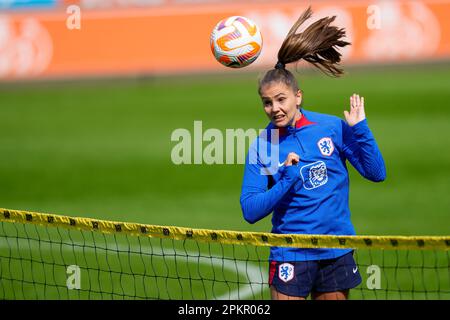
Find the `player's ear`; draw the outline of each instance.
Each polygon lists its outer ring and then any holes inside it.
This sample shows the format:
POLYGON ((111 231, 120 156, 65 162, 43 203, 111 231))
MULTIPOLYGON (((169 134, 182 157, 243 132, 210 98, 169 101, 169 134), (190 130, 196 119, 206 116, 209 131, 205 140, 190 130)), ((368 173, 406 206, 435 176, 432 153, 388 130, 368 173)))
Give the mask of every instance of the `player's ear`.
POLYGON ((301 90, 297 90, 296 95, 296 104, 299 108, 300 104, 301 106, 303 95, 301 90))

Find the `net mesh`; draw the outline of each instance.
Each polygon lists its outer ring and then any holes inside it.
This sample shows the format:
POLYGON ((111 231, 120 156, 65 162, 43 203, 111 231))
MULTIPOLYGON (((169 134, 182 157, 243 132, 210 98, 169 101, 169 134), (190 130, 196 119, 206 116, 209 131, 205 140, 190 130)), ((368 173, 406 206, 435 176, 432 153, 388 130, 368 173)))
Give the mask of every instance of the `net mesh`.
MULTIPOLYGON (((184 239, 162 232, 161 236, 137 236, 121 232, 120 228, 114 227, 116 232, 103 232, 94 227, 90 230, 32 223, 33 218, 20 222, 0 221, 0 299, 195 299, 242 299, 271 299, 268 282, 270 241, 263 246, 245 244, 225 243, 217 240, 205 241, 196 241, 195 230, 184 234, 184 239)), ((363 282, 350 292, 350 299, 450 299, 450 261, 448 251, 440 246, 433 248, 427 243, 434 243, 432 237, 422 239, 425 244, 415 238, 416 248, 401 249, 401 240, 390 239, 390 250, 371 248, 357 248, 354 254, 363 282)), ((449 239, 440 237, 439 241, 446 244, 449 239)), ((210 230, 213 235, 221 232, 210 230)), ((245 234, 240 238, 250 238, 245 234)))

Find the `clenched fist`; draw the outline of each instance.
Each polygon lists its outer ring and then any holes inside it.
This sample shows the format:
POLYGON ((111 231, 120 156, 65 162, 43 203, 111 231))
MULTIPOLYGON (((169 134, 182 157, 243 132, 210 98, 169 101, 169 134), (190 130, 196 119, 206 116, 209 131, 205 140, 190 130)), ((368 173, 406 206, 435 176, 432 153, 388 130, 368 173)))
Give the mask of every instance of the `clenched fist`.
POLYGON ((300 160, 299 156, 296 153, 292 152, 290 153, 289 153, 284 163, 285 167, 286 166, 296 165, 300 160))

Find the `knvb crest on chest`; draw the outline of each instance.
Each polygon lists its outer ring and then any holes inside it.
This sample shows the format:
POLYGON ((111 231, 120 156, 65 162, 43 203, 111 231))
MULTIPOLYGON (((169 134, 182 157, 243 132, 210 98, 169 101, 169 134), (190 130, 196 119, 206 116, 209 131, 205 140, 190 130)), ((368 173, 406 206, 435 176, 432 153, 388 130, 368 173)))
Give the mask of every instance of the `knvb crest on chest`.
POLYGON ((322 161, 318 161, 301 167, 300 171, 303 182, 303 187, 308 190, 314 189, 324 185, 328 182, 328 177, 326 163, 322 161))
POLYGON ((325 138, 321 138, 317 143, 317 145, 322 155, 327 156, 331 156, 334 151, 334 145, 331 138, 329 137, 323 137, 325 138))

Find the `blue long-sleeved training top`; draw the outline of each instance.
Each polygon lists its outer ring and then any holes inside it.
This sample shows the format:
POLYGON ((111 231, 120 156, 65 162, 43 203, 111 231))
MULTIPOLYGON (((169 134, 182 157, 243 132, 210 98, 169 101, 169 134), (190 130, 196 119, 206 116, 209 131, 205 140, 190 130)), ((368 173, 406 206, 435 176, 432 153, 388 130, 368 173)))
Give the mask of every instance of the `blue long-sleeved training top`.
MULTIPOLYGON (((346 164, 347 159, 363 177, 375 182, 383 181, 386 176, 384 160, 365 119, 351 127, 343 120, 334 116, 322 114, 301 109, 302 116, 294 126, 278 129, 271 122, 252 144, 246 158, 240 202, 245 220, 250 223, 254 223, 272 213, 272 233, 289 234, 355 235, 355 231, 350 219, 349 200, 349 179, 346 164), (283 163, 290 152, 298 154, 301 161, 296 165, 284 166, 283 163), (275 136, 278 132, 278 143, 275 136)), ((308 249, 272 247, 269 259, 273 261, 296 261, 319 260, 339 257, 351 251, 351 249, 308 249)))

